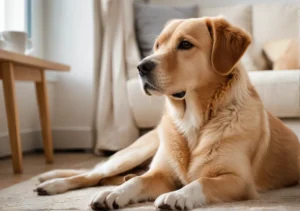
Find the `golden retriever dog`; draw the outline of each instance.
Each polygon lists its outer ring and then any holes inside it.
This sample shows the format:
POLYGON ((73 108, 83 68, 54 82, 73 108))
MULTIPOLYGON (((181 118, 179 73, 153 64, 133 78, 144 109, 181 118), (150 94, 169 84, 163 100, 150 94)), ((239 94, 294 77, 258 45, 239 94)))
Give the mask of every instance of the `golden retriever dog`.
POLYGON ((296 135, 277 118, 265 110, 259 96, 250 81, 247 73, 239 62, 251 41, 250 36, 243 30, 231 24, 222 17, 212 18, 205 17, 196 19, 174 20, 167 24, 155 42, 153 54, 142 60, 138 66, 142 87, 147 95, 165 95, 166 101, 164 113, 158 126, 153 130, 140 138, 130 146, 118 152, 105 162, 98 164, 93 170, 57 170, 46 173, 40 176, 41 183, 36 190, 39 195, 48 195, 61 193, 74 189, 99 185, 118 184, 113 190, 102 190, 93 197, 90 203, 91 209, 114 209, 123 207, 131 203, 155 199, 154 206, 160 209, 175 209, 180 210, 191 209, 213 203, 252 199, 258 197, 258 192, 295 185, 299 182, 299 143, 296 135))

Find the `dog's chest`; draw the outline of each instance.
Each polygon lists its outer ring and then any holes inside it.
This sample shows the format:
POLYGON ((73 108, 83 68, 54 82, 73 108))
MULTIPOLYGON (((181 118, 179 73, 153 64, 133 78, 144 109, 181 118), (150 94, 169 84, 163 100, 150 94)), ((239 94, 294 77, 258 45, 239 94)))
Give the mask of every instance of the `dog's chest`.
POLYGON ((173 119, 174 123, 177 128, 178 131, 184 136, 187 141, 188 145, 190 149, 194 149, 197 144, 198 140, 198 133, 200 125, 200 122, 191 108, 187 109, 182 118, 181 118, 174 116, 173 119))

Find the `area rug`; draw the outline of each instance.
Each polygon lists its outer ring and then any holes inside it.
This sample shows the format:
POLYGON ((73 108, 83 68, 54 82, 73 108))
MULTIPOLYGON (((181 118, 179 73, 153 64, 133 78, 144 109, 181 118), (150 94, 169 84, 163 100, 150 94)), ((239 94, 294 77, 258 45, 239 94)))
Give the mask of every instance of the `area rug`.
MULTIPOLYGON (((51 196, 38 196, 32 191, 38 183, 37 178, 33 178, 0 191, 0 210, 91 210, 88 205, 91 198, 96 192, 104 188, 114 188, 112 187, 96 187, 72 191, 62 194, 51 196)), ((261 194, 260 198, 261 199, 230 203, 222 203, 203 207, 194 210, 206 210, 219 211, 232 210, 236 211, 241 210, 249 210, 253 211, 264 210, 273 210, 300 211, 300 186, 294 186, 296 187, 287 188, 268 192, 261 194)), ((139 210, 143 211, 154 210, 153 203, 149 202, 129 206, 120 210, 125 210, 129 211, 134 210, 139 210)))

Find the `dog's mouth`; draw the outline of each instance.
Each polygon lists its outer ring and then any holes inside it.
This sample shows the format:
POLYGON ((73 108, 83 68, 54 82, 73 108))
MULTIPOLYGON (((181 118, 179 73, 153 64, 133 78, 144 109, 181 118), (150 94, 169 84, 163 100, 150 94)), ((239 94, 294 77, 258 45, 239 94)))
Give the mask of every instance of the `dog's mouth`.
POLYGON ((185 97, 186 93, 186 91, 181 91, 183 92, 180 92, 172 94, 172 97, 176 99, 183 99, 185 97))
MULTIPOLYGON (((150 96, 152 95, 151 92, 154 93, 152 92, 156 93, 160 93, 163 94, 161 89, 158 88, 152 84, 148 82, 146 82, 145 84, 144 82, 143 88, 146 94, 150 96)), ((179 99, 178 100, 184 99, 184 98, 186 95, 186 91, 180 91, 182 92, 177 92, 173 94, 170 95, 175 99, 179 99)))
POLYGON ((145 93, 150 96, 151 96, 150 90, 159 92, 159 89, 154 86, 153 85, 149 83, 145 83, 143 88, 144 88, 145 93))

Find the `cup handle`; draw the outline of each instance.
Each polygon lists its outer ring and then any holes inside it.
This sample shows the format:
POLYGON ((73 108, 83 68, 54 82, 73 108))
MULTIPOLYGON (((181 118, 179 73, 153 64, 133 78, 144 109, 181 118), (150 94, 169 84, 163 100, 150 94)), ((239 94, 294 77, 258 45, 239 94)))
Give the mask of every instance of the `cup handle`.
POLYGON ((27 41, 27 45, 25 54, 30 54, 34 51, 33 44, 31 39, 28 39, 27 41))

